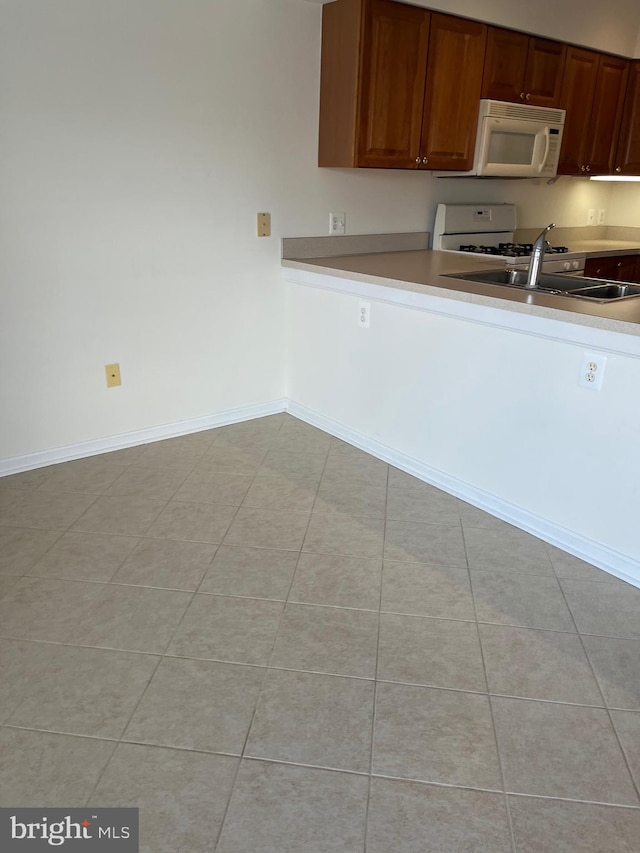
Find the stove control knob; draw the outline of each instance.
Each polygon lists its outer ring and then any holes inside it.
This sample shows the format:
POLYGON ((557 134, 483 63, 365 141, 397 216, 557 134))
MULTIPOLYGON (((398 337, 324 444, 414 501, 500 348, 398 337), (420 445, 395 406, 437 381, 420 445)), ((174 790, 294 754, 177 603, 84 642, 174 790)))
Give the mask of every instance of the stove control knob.
POLYGON ((571 269, 571 265, 569 261, 563 263, 563 269, 565 270, 569 270, 571 269))
POLYGON ((580 266, 579 261, 575 260, 571 263, 571 265, 572 269, 577 270, 581 267, 580 266))

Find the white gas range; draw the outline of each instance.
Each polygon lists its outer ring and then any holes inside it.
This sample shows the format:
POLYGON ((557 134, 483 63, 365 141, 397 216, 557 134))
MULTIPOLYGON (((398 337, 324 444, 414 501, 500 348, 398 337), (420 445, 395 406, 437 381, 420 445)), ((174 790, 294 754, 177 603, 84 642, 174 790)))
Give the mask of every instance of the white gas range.
MULTIPOLYGON (((467 204, 438 204, 434 227, 433 250, 495 257, 496 261, 517 269, 527 269, 529 265, 528 257, 532 249, 532 244, 514 244, 514 235, 517 225, 516 207, 512 204, 471 205, 467 204)), ((542 271, 580 275, 584 273, 585 255, 571 251, 567 246, 548 246, 542 265, 542 271)))

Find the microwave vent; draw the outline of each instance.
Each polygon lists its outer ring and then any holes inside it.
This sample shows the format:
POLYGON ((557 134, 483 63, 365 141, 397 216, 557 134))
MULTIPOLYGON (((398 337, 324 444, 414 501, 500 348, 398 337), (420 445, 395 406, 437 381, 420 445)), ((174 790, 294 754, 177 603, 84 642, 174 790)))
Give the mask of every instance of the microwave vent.
POLYGON ((561 109, 548 108, 491 100, 481 101, 481 115, 488 117, 521 119, 554 124, 564 124, 565 111, 561 109))

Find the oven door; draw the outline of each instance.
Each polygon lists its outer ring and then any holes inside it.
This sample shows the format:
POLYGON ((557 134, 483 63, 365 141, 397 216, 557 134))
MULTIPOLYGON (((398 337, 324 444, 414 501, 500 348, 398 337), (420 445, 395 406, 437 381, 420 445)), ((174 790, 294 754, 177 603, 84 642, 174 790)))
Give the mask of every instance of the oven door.
POLYGON ((481 121, 477 141, 475 170, 477 175, 500 177, 552 177, 556 175, 562 128, 544 123, 517 119, 485 117, 481 121))

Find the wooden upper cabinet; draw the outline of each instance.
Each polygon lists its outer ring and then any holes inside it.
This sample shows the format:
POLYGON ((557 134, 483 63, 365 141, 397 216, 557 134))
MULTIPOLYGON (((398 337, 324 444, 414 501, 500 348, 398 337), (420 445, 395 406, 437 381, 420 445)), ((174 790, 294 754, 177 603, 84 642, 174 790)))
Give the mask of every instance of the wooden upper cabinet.
POLYGON ((566 50, 566 45, 551 40, 528 36, 522 33, 495 27, 488 27, 487 42, 482 90, 483 98, 551 107, 559 106, 566 50))
POLYGON ((626 95, 616 156, 614 163, 614 172, 619 174, 634 175, 640 175, 640 60, 631 62, 629 72, 626 95))
POLYGON ((448 170, 470 170, 473 163, 487 29, 486 25, 444 14, 432 13, 430 34, 421 151, 423 168, 448 170))
POLYGON ((598 76, 590 124, 590 134, 587 147, 587 162, 591 174, 611 174, 614 169, 614 160, 624 102, 629 62, 618 57, 601 55, 599 62, 598 76))
POLYGON ((611 173, 614 166, 614 157, 623 105, 629 62, 624 59, 570 46, 567 51, 561 105, 566 111, 565 125, 558 173, 563 174, 582 175, 611 173))
POLYGON ((560 105, 566 112, 558 173, 578 175, 586 173, 587 161, 586 154, 589 137, 591 115, 598 72, 599 55, 595 52, 570 46, 567 50, 560 105))
POLYGON ((549 107, 559 107, 566 55, 566 45, 547 39, 532 37, 529 41, 528 55, 523 90, 525 94, 525 102, 533 105, 549 107))
POLYGON ((364 20, 360 102, 358 129, 357 162, 359 166, 380 167, 416 168, 420 159, 420 149, 430 16, 429 12, 419 8, 385 0, 372 0, 368 3, 364 20))

